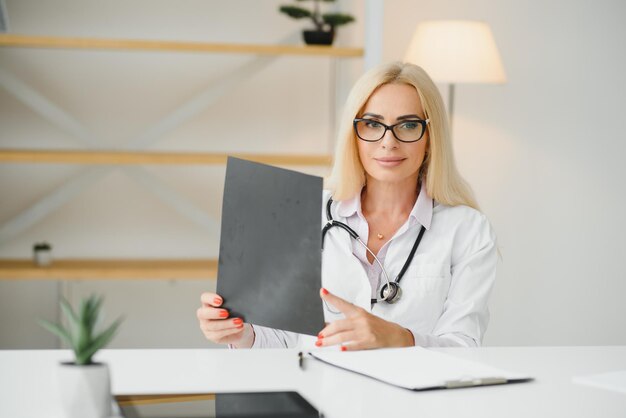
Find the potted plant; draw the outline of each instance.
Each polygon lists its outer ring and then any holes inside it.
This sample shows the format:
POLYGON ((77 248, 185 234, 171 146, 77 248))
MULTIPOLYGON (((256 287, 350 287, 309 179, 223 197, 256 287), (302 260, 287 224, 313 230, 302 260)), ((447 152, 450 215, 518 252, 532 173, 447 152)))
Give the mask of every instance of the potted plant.
POLYGON ((98 333, 96 329, 100 324, 100 309, 102 305, 102 298, 93 295, 87 299, 82 300, 77 314, 65 299, 61 300, 60 305, 68 326, 64 326, 46 321, 39 321, 42 326, 59 337, 72 348, 75 356, 75 361, 61 363, 58 369, 59 389, 66 417, 95 418, 109 417, 111 413, 111 399, 110 376, 107 364, 94 362, 93 357, 99 349, 104 347, 110 342, 123 319, 118 319, 104 331, 98 333))
POLYGON ((35 243, 33 247, 33 255, 34 263, 38 266, 47 266, 51 264, 52 260, 52 252, 51 254, 52 249, 51 245, 46 242, 42 242, 38 243, 35 243))
MULTIPOLYGON (((316 28, 312 30, 304 30, 303 35, 305 43, 315 45, 331 45, 333 41, 336 27, 347 24, 355 20, 351 15, 338 13, 330 13, 322 14, 320 10, 320 0, 313 0, 314 6, 312 11, 298 6, 280 6, 279 11, 295 19, 310 18, 316 28)), ((336 0, 322 0, 326 2, 332 2, 336 0)), ((301 2, 307 0, 296 0, 301 2)))

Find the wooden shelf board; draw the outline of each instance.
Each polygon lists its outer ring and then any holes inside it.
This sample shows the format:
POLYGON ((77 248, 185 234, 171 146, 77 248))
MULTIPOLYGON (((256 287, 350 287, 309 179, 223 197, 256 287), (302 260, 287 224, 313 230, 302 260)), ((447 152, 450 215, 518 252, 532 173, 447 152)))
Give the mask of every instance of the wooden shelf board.
POLYGON ((339 57, 362 57, 364 53, 363 48, 350 48, 327 46, 283 45, 232 44, 178 41, 144 40, 87 38, 73 37, 37 36, 10 34, 0 34, 0 46, 7 47, 32 48, 75 49, 100 50, 118 50, 131 51, 136 50, 170 52, 191 52, 210 53, 270 55, 303 55, 308 56, 315 55, 339 57))
POLYGON ((133 260, 129 259, 66 259, 54 260, 51 265, 43 267, 35 266, 32 260, 24 259, 5 259, 0 261, 0 279, 56 279, 60 280, 67 279, 215 279, 217 275, 217 259, 170 260, 158 259, 133 260))
POLYGON ((108 165, 131 165, 135 164, 146 165, 160 164, 181 165, 221 165, 225 164, 229 155, 244 159, 272 165, 321 166, 331 165, 332 157, 328 155, 293 155, 249 154, 193 153, 167 152, 133 152, 111 151, 85 151, 0 149, 0 162, 11 163, 97 164, 108 165))
POLYGON ((164 394, 162 395, 116 395, 115 398, 120 406, 139 405, 158 404, 165 403, 186 402, 206 400, 215 400, 215 394, 174 394, 170 395, 164 394))

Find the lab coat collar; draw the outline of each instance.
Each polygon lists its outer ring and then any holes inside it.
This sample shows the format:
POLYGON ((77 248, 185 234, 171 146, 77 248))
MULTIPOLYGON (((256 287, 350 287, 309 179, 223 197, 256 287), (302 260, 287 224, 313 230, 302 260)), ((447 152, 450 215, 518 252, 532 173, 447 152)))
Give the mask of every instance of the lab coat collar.
MULTIPOLYGON (((409 215, 410 224, 416 222, 423 226, 428 230, 430 229, 433 212, 433 200, 427 193, 425 182, 422 182, 421 189, 415 204, 409 215)), ((342 217, 347 218, 357 213, 362 218, 360 192, 356 196, 350 199, 339 201, 337 205, 337 214, 342 217)))

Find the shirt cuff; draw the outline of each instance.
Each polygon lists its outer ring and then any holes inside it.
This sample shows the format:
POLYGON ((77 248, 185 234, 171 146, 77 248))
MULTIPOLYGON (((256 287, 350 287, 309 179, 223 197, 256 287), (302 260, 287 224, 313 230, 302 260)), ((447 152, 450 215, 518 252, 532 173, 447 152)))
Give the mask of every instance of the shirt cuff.
MULTIPOLYGON (((255 330, 253 325, 251 323, 251 327, 253 334, 253 343, 251 347, 249 348, 259 348, 255 346, 257 338, 256 336, 257 334, 255 330)), ((231 349, 236 349, 240 348, 232 344, 228 344, 228 348, 231 349)))
POLYGON ((459 335, 451 334, 443 336, 438 336, 430 334, 423 334, 410 329, 409 330, 413 335, 415 343, 415 346, 428 347, 474 347, 478 346, 474 340, 468 337, 463 338, 459 335))

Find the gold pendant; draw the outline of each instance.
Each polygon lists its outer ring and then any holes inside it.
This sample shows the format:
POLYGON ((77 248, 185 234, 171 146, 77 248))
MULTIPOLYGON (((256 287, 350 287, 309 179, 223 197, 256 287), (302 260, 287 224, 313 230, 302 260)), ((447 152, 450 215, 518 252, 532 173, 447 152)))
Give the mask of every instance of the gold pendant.
POLYGON ((378 232, 377 236, 379 240, 382 240, 384 237, 384 235, 379 233, 378 232))

